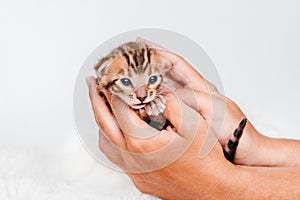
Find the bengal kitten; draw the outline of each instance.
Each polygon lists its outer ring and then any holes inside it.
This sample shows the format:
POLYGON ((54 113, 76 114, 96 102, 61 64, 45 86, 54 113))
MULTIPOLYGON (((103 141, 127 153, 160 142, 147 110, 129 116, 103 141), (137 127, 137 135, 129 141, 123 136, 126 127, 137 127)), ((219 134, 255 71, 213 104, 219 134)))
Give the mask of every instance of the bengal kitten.
POLYGON ((115 49, 99 61, 95 66, 95 68, 98 78, 100 92, 103 89, 115 95, 116 95, 137 112, 141 118, 154 128, 161 130, 166 127, 169 123, 162 114, 166 106, 166 102, 162 94, 164 91, 162 84, 166 82, 165 74, 171 68, 172 64, 167 60, 156 54, 155 50, 144 44, 133 42, 128 42, 115 49))
MULTIPOLYGON (((147 122, 151 126, 159 130, 166 128, 170 123, 163 115, 162 113, 166 107, 166 102, 163 96, 164 89, 163 85, 165 84, 171 86, 166 82, 171 81, 171 85, 176 83, 166 77, 166 74, 170 69, 172 65, 171 63, 157 54, 154 49, 144 44, 133 42, 128 42, 116 48, 98 62, 94 67, 98 76, 97 80, 100 93, 104 89, 112 94, 116 95, 137 112, 141 118, 147 122)), ((234 133, 232 138, 223 149, 224 155, 229 161, 234 162, 234 158, 238 144, 247 120, 243 119, 234 133)), ((173 89, 179 86, 178 85, 174 85, 173 89)))

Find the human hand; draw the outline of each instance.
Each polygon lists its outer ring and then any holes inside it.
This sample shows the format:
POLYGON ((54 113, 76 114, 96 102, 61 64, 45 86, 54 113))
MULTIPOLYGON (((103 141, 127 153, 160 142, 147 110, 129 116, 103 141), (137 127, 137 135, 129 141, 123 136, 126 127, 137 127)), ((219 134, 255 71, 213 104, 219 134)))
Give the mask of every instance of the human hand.
MULTIPOLYGON (((227 153, 232 151, 229 147, 236 146, 238 143, 234 158, 234 163, 242 165, 261 166, 279 166, 292 167, 300 165, 299 153, 300 151, 300 142, 295 140, 277 139, 267 137, 259 133, 249 121, 247 121, 240 139, 237 138, 234 134, 245 121, 246 117, 235 102, 219 93, 216 87, 204 78, 188 63, 181 57, 156 44, 138 37, 135 41, 144 43, 156 49, 157 53, 171 62, 173 66, 170 73, 177 82, 182 83, 183 89, 178 89, 176 93, 178 97, 188 105, 192 107, 200 113, 207 122, 218 141, 226 151, 227 153), (189 98, 192 96, 196 96, 197 102, 194 98, 189 98)), ((217 141, 211 140, 212 137, 207 137, 204 143, 206 148, 201 148, 200 157, 204 156, 209 153, 210 149, 217 141)))
MULTIPOLYGON (((165 113, 179 131, 176 132, 169 128, 166 131, 160 132, 152 137, 140 138, 132 137, 136 134, 140 134, 141 128, 144 124, 133 112, 128 113, 126 121, 119 126, 117 121, 112 115, 110 111, 96 89, 95 78, 88 79, 89 91, 96 119, 100 128, 104 130, 99 133, 99 146, 108 158, 125 170, 131 170, 126 172, 140 191, 166 199, 247 199, 251 198, 258 199, 283 198, 294 199, 299 196, 299 183, 300 174, 298 168, 251 168, 235 166, 226 161, 223 156, 222 151, 219 145, 215 145, 207 156, 201 160, 198 155, 199 147, 203 148, 205 144, 203 134, 209 130, 209 126, 204 119, 198 114, 189 109, 187 105, 179 99, 171 96, 169 100, 167 109, 165 113), (177 160, 171 163, 162 162, 177 153, 178 148, 187 147, 177 160), (188 120, 184 120, 183 125, 178 126, 180 118, 190 116, 198 124, 190 124, 188 120), (179 103, 185 108, 182 113, 173 113, 174 106, 177 107, 179 103), (134 126, 124 127, 128 121, 128 117, 141 126, 138 127, 134 126), (190 127, 196 127, 196 135, 192 136, 190 127), (133 127, 131 135, 124 134, 133 127), (122 125, 126 132, 119 130, 122 125), (172 140, 172 144, 168 143, 172 140)), ((299 148, 299 142, 292 140, 294 150, 299 148)), ((180 91, 181 95, 185 92, 191 93, 191 91, 180 91)), ((109 98, 113 106, 112 98, 109 98)), ((123 112, 121 119, 125 116, 123 112)))
MULTIPOLYGON (((214 134, 224 149, 224 153, 228 160, 240 165, 263 166, 268 165, 268 159, 258 155, 261 149, 264 136, 261 135, 246 118, 245 116, 238 106, 230 99, 219 94, 210 94, 188 88, 184 88, 182 89, 177 89, 175 93, 183 102, 197 111, 208 123, 214 134), (232 148, 232 146, 236 147, 238 145, 237 149, 232 148)), ((212 142, 206 140, 208 147, 213 146, 212 142)), ((204 154, 208 152, 207 150, 204 154)))
POLYGON ((233 165, 226 161, 223 155, 222 150, 220 145, 214 145, 209 154, 204 159, 199 159, 199 149, 202 148, 205 136, 209 130, 207 123, 201 115, 193 109, 188 106, 173 94, 166 95, 167 107, 164 113, 168 120, 175 126, 176 132, 169 126, 166 130, 158 131, 149 126, 136 115, 134 111, 130 109, 119 99, 112 96, 109 99, 114 115, 114 117, 110 111, 96 89, 95 79, 90 77, 87 81, 89 86, 89 93, 96 120, 99 126, 102 131, 99 131, 99 146, 108 158, 126 172, 133 181, 137 188, 143 192, 158 196, 167 199, 196 199, 200 197, 220 198, 220 196, 233 191, 223 189, 228 186, 227 181, 231 181, 224 176, 232 171, 233 165), (215 190, 224 191, 224 193, 216 193, 215 190))
MULTIPOLYGON (((207 94, 211 97, 218 96, 217 92, 213 95, 204 90, 202 92, 205 96, 196 93, 200 91, 187 88, 177 90, 174 95, 168 95, 168 105, 167 109, 171 108, 164 113, 167 117, 175 126, 176 131, 170 128, 160 132, 154 131, 141 120, 129 109, 122 109, 113 106, 113 112, 118 114, 120 110, 122 115, 115 115, 119 118, 114 117, 106 106, 103 100, 96 91, 95 80, 89 78, 90 95, 96 119, 101 129, 104 129, 99 134, 99 146, 108 158, 125 170, 127 174, 131 177, 135 184, 142 192, 152 194, 167 199, 229 199, 247 199, 253 196, 253 191, 257 197, 264 197, 267 199, 271 196, 277 197, 298 196, 295 192, 299 185, 297 181, 291 182, 289 177, 299 177, 295 170, 289 169, 285 170, 274 168, 260 169, 262 168, 250 168, 234 166, 225 160, 222 154, 222 150, 218 144, 213 146, 209 154, 202 159, 199 159, 199 148, 205 146, 204 135, 211 130, 213 120, 206 120, 212 116, 211 105, 206 109, 198 106, 207 104, 193 104, 199 101, 202 103, 202 99, 208 99, 207 94), (170 163, 164 161, 179 151, 175 147, 179 147, 186 150, 180 151, 178 159, 170 163), (283 181, 286 181, 282 190, 276 194, 269 188, 273 188, 283 181), (193 102, 189 99, 179 98, 180 94, 192 94, 197 97, 193 102), (182 121, 183 118, 198 123, 194 124, 177 123, 182 121), (190 127, 194 128, 194 138, 192 136, 190 127), (277 172, 281 170, 285 172, 282 176, 277 172), (178 109, 179 105, 186 109, 178 109), (177 109, 181 111, 173 113, 177 109)), ((239 108, 234 108, 235 103, 229 103, 233 108, 231 111, 233 117, 240 116, 241 112, 239 108), (237 115, 233 115, 236 111, 237 115)), ((111 105, 123 105, 118 99, 108 98, 111 105)), ((213 134, 207 134, 214 140, 213 134)))
POLYGON ((170 73, 175 81, 181 84, 182 84, 183 87, 187 87, 192 88, 199 91, 210 93, 218 93, 218 91, 216 87, 211 83, 203 77, 186 61, 180 56, 174 53, 159 45, 139 37, 137 37, 135 42, 142 43, 143 43, 155 49, 157 54, 161 56, 173 64, 170 70, 170 73))
POLYGON ((167 50, 163 47, 141 38, 137 38, 136 42, 144 43, 153 48, 155 48, 157 53, 166 59, 170 61, 173 65, 170 71, 175 81, 181 83, 184 89, 178 89, 176 93, 186 104, 192 107, 200 113, 210 126, 218 141, 211 141, 209 136, 205 141, 207 148, 202 148, 201 156, 205 156, 210 151, 210 147, 214 145, 214 143, 219 142, 227 153, 233 151, 228 147, 232 147, 232 143, 236 143, 233 146, 238 144, 238 148, 236 149, 234 162, 237 164, 248 165, 265 165, 261 162, 264 158, 260 160, 256 157, 260 147, 262 146, 261 142, 263 137, 252 125, 248 120, 247 122, 245 116, 236 103, 219 93, 216 87, 204 78, 188 63, 180 56, 167 50), (238 137, 234 136, 234 131, 246 122, 241 140, 239 139, 240 135, 238 137), (192 96, 196 96, 197 102, 195 98, 191 98, 192 96))

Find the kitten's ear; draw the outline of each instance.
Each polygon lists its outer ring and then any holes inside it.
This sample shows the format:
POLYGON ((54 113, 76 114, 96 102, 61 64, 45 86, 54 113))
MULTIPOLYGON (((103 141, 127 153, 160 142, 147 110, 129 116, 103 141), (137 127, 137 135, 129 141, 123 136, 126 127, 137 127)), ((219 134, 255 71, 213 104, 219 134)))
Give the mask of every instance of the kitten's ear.
POLYGON ((98 77, 100 78, 105 74, 107 67, 111 64, 112 60, 107 58, 104 58, 102 59, 96 64, 94 68, 96 72, 98 77))
POLYGON ((160 55, 160 59, 163 66, 165 72, 170 70, 171 69, 173 64, 168 60, 165 58, 161 56, 160 55))

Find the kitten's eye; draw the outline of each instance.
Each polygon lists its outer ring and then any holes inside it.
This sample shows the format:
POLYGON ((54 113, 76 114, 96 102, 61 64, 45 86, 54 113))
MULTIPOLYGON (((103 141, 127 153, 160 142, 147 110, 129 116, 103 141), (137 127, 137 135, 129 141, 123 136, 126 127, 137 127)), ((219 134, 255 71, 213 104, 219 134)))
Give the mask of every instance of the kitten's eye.
POLYGON ((156 76, 152 76, 150 77, 148 82, 151 84, 155 83, 157 81, 158 77, 156 76))
POLYGON ((131 85, 131 81, 127 78, 123 78, 119 80, 121 81, 123 85, 127 86, 131 85))

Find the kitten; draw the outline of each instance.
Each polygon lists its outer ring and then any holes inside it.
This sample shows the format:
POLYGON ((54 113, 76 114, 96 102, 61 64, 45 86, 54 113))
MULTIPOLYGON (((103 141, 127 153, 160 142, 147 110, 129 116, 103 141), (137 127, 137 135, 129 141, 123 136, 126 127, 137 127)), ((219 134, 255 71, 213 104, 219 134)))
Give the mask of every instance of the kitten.
MULTIPOLYGON (((164 92, 163 87, 169 80, 173 89, 179 86, 167 78, 166 74, 171 68, 172 64, 155 53, 155 49, 153 49, 144 44, 133 42, 128 42, 116 48, 98 62, 94 67, 98 77, 98 88, 100 92, 104 89, 112 94, 116 95, 137 112, 141 118, 146 121, 149 125, 159 130, 161 130, 172 124, 164 117, 162 113, 166 107, 166 102, 162 94, 164 92)), ((223 152, 226 159, 233 163, 237 148, 247 121, 245 117, 240 123, 225 147, 223 148, 223 152)))
POLYGON ((172 65, 169 61, 156 54, 155 49, 148 47, 147 45, 134 42, 128 42, 116 48, 98 62, 94 67, 98 77, 99 89, 100 91, 104 89, 112 94, 116 95, 137 112, 142 119, 155 128, 159 130, 163 129, 167 125, 166 120, 161 113, 164 111, 166 102, 162 94, 164 91, 162 85, 165 81, 165 74, 168 72, 172 65))

